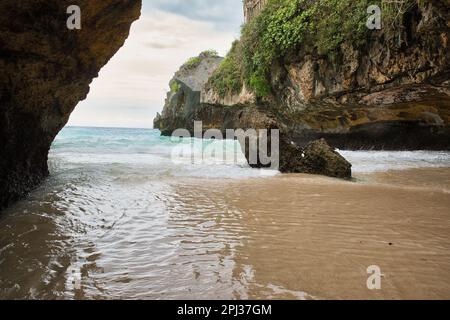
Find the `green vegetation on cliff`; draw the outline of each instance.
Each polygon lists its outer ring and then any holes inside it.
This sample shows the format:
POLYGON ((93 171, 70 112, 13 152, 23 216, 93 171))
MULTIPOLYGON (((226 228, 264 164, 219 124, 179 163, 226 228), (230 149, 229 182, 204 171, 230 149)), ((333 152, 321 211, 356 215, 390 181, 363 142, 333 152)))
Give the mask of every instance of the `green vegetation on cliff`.
POLYGON ((182 68, 189 69, 193 69, 195 68, 201 63, 202 59, 202 58, 206 58, 210 57, 211 58, 215 58, 219 56, 217 51, 210 49, 211 50, 206 50, 200 53, 199 56, 192 57, 187 60, 182 67, 182 68))
POLYGON ((169 85, 170 87, 170 91, 173 93, 177 93, 179 91, 180 87, 179 83, 175 80, 172 80, 169 85))
POLYGON ((405 12, 415 4, 417 0, 405 0, 402 4, 390 3, 378 0, 270 0, 260 15, 256 17, 242 28, 241 40, 234 43, 231 50, 226 58, 210 80, 210 84, 222 97, 229 93, 236 93, 240 91, 244 83, 260 97, 268 96, 271 92, 270 79, 270 68, 276 59, 281 59, 291 52, 303 48, 321 55, 331 55, 338 50, 341 44, 348 41, 356 48, 360 47, 365 44, 368 38, 368 30, 366 23, 368 18, 367 9, 370 5, 379 5, 383 10, 383 27, 388 28, 396 28, 401 24, 405 12))
POLYGON ((221 63, 218 68, 213 74, 209 81, 210 86, 213 87, 220 96, 223 97, 228 93, 235 94, 240 92, 242 88, 243 84, 242 73, 242 64, 240 60, 242 56, 240 41, 235 41, 233 44, 231 49, 224 60, 221 63))

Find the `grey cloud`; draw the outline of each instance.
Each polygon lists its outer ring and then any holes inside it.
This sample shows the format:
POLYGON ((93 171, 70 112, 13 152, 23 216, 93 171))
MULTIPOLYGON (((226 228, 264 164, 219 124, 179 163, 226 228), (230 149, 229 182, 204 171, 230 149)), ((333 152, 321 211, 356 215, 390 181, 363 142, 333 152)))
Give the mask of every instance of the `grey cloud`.
POLYGON ((218 30, 225 31, 229 31, 237 33, 243 21, 242 4, 242 0, 144 0, 144 12, 150 12, 155 9, 164 11, 184 16, 194 20, 205 21, 212 23, 218 30))
POLYGON ((144 44, 147 47, 154 49, 167 49, 180 47, 178 46, 181 44, 177 43, 173 42, 173 43, 162 42, 152 41, 153 42, 148 42, 144 44))

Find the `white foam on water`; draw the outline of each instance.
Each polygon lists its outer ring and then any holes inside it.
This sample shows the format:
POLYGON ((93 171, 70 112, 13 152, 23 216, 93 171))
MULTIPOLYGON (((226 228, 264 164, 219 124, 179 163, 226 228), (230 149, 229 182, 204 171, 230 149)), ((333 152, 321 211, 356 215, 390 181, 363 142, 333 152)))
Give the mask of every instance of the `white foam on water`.
POLYGON ((275 170, 260 169, 253 169, 248 165, 245 157, 237 141, 229 140, 173 139, 167 137, 161 137, 158 130, 130 129, 74 128, 65 128, 56 139, 50 153, 50 166, 54 172, 69 167, 85 168, 94 167, 98 170, 113 169, 116 176, 120 174, 145 177, 149 179, 162 176, 171 177, 229 178, 236 179, 254 177, 265 177, 277 175, 279 172, 275 170))
POLYGON ((347 159, 353 165, 352 170, 356 173, 363 173, 382 172, 392 170, 402 170, 418 168, 427 168, 450 167, 450 152, 442 151, 360 151, 339 151, 339 153, 347 159))
MULTIPOLYGON (((162 175, 177 177, 235 178, 258 177, 269 177, 279 174, 274 170, 259 170, 250 168, 237 141, 222 140, 176 139, 168 137, 161 137, 159 130, 138 129, 87 128, 65 128, 58 136, 53 144, 50 156, 51 167, 55 167, 51 162, 58 162, 60 167, 65 165, 78 166, 114 167, 119 172, 147 175, 162 175)), ((339 151, 346 159, 352 163, 354 173, 367 173, 430 167, 450 167, 450 152, 414 151, 395 152, 391 151, 339 151)))

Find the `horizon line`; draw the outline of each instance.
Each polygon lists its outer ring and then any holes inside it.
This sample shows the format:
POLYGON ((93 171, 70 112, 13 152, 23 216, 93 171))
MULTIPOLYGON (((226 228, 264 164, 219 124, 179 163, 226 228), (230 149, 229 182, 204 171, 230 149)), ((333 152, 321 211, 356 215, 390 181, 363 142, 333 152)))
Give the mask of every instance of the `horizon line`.
POLYGON ((108 126, 82 125, 67 125, 62 128, 88 128, 107 129, 131 129, 150 130, 159 130, 152 127, 145 127, 147 128, 141 127, 128 127, 122 126, 124 127, 116 126, 108 126))

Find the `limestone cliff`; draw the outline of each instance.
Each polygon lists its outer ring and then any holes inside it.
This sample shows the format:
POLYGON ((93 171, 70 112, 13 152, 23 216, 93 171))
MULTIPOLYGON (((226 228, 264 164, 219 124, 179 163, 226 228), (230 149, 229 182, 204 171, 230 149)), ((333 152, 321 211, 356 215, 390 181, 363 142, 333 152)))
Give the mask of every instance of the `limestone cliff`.
POLYGON ((98 76, 99 71, 124 43, 128 36, 131 23, 140 17, 141 0, 104 0, 100 1, 82 0, 14 0, 1 0, 0 6, 0 113, 0 208, 23 196, 48 175, 47 156, 52 141, 68 120, 70 114, 79 101, 86 98, 92 79, 98 76), (78 5, 81 10, 82 29, 70 31, 65 25, 69 16, 66 12, 69 5, 78 5))
MULTIPOLYGON (((409 149, 450 150, 450 21, 449 17, 450 5, 448 1, 419 1, 405 13, 399 33, 391 34, 385 29, 369 32, 363 46, 356 46, 350 41, 344 41, 332 55, 319 54, 315 46, 301 46, 273 62, 270 74, 271 95, 257 98, 244 82, 241 93, 232 92, 222 95, 208 82, 204 84, 201 93, 201 101, 196 112, 191 112, 189 116, 178 118, 177 127, 186 127, 194 120, 202 120, 212 127, 235 127, 239 122, 235 115, 249 107, 270 116, 287 137, 301 147, 317 139, 325 138, 333 147, 352 149, 387 149, 400 150, 409 149)), ((175 129, 163 114, 156 126, 163 125, 165 132, 175 129)))
POLYGON ((154 127, 160 129, 164 135, 170 135, 176 128, 184 128, 193 129, 193 121, 195 114, 201 106, 201 92, 204 85, 223 59, 215 54, 204 52, 182 66, 178 72, 174 76, 170 82, 170 91, 168 92, 162 114, 158 114, 154 122, 154 127))
POLYGON ((382 30, 372 32, 363 48, 357 49, 349 42, 343 43, 334 57, 322 56, 310 48, 303 48, 286 56, 281 62, 274 65, 272 72, 273 102, 280 117, 284 119, 296 141, 301 145, 318 138, 325 138, 336 147, 354 149, 450 149, 450 50, 449 46, 450 32, 450 3, 445 1, 431 1, 415 6, 405 15, 401 34, 394 36, 402 39, 401 44, 389 41, 393 37, 382 30))

